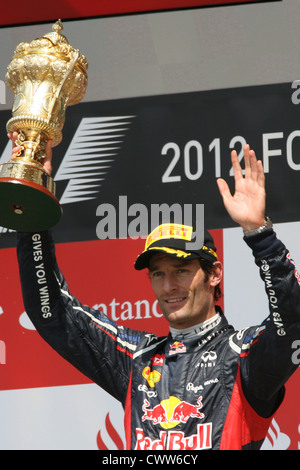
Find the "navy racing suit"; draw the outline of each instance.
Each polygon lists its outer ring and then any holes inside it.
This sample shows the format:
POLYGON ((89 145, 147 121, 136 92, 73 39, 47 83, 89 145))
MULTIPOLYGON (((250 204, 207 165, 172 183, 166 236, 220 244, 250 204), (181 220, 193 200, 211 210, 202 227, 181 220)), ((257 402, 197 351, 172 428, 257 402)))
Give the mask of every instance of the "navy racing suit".
POLYGON ((200 327, 188 335, 160 337, 156 335, 119 326, 100 311, 81 304, 79 300, 70 293, 66 282, 57 265, 53 240, 50 232, 34 233, 19 233, 17 250, 25 309, 40 335, 62 356, 97 384, 122 403, 124 410, 124 420, 127 449, 147 450, 242 449, 260 449, 274 414, 283 400, 286 382, 298 366, 292 362, 293 344, 300 336, 300 290, 298 273, 288 251, 272 229, 260 234, 246 238, 260 271, 269 301, 269 316, 262 324, 237 331, 229 324, 220 308, 216 307, 216 315, 207 327, 200 327), (37 275, 37 269, 43 269, 45 276, 42 284, 37 275))

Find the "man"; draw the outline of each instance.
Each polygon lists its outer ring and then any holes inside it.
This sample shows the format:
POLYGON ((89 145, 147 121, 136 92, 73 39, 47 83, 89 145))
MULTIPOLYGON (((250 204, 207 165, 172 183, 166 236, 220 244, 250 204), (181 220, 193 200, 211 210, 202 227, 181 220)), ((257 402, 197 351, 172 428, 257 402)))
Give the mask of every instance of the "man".
MULTIPOLYGON (((261 162, 256 159, 255 154, 247 145, 244 150, 245 172, 244 178, 236 153, 232 152, 236 194, 231 195, 227 183, 219 178, 218 186, 226 208, 233 220, 243 228, 246 242, 252 250, 269 297, 270 315, 262 324, 237 332, 228 323, 220 308, 214 306, 222 276, 222 266, 218 259, 212 237, 206 231, 203 248, 191 252, 184 250, 190 227, 172 225, 159 227, 149 235, 144 251, 135 260, 136 270, 148 268, 152 285, 164 316, 170 325, 170 334, 166 337, 158 337, 150 333, 135 331, 119 326, 101 312, 82 305, 69 291, 67 284, 56 263, 53 242, 50 233, 30 234, 18 234, 18 255, 25 308, 40 334, 54 349, 96 383, 121 402, 125 411, 125 428, 127 449, 155 450, 230 449, 259 449, 267 433, 270 423, 284 396, 284 384, 297 367, 291 360, 293 340, 299 338, 300 324, 299 300, 300 294, 299 278, 286 248, 276 237, 269 219, 265 217, 265 194, 264 173, 261 162), (35 266, 42 260, 46 274, 48 298, 47 306, 40 298, 35 266), (40 259, 34 260, 37 245, 40 259)), ((51 148, 49 143, 44 166, 51 172, 51 148)))

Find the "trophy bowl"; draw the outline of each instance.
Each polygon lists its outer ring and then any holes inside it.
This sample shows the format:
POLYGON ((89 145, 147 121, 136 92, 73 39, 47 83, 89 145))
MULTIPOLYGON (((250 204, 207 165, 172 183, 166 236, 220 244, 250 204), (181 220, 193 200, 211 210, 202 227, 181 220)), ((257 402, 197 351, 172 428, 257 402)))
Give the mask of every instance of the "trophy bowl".
POLYGON ((59 19, 52 27, 52 31, 41 38, 36 39, 28 43, 19 43, 7 68, 6 79, 7 84, 14 94, 14 101, 12 109, 12 117, 7 123, 6 128, 8 133, 13 132, 19 133, 15 144, 21 147, 21 151, 8 161, 0 166, 0 225, 10 229, 28 232, 47 230, 58 223, 62 215, 62 208, 56 196, 56 189, 55 180, 44 170, 45 147, 48 140, 52 140, 52 147, 56 146, 61 142, 66 110, 67 106, 75 105, 81 101, 85 93, 87 85, 87 72, 88 64, 84 55, 70 45, 65 36, 61 34, 62 24, 59 19))

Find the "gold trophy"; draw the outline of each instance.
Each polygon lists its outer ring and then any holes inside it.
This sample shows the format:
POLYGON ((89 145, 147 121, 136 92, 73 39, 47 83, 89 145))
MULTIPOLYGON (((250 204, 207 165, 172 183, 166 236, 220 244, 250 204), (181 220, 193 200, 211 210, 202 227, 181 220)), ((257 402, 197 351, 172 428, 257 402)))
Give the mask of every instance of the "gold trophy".
POLYGON ((27 43, 19 43, 7 68, 6 83, 15 95, 12 111, 12 117, 7 123, 7 132, 18 132, 18 137, 15 144, 22 146, 22 150, 8 162, 0 165, 0 226, 15 230, 31 232, 45 230, 57 224, 62 214, 62 209, 55 195, 55 182, 44 169, 42 163, 45 156, 45 145, 48 140, 52 140, 53 147, 59 144, 62 139, 62 129, 64 125, 66 107, 81 102, 87 88, 87 70, 88 66, 86 58, 70 45, 65 36, 61 34, 62 26, 59 19, 52 27, 53 31, 40 38, 27 43))

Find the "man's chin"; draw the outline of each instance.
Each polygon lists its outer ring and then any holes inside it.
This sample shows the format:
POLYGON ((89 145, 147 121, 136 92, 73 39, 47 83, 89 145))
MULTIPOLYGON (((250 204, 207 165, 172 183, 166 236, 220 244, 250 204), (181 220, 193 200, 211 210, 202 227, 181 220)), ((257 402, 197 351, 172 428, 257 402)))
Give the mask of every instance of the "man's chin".
POLYGON ((165 318, 169 321, 170 325, 174 327, 175 328, 180 328, 180 324, 186 322, 186 318, 185 311, 183 308, 181 309, 168 310, 168 311, 164 313, 165 318))

